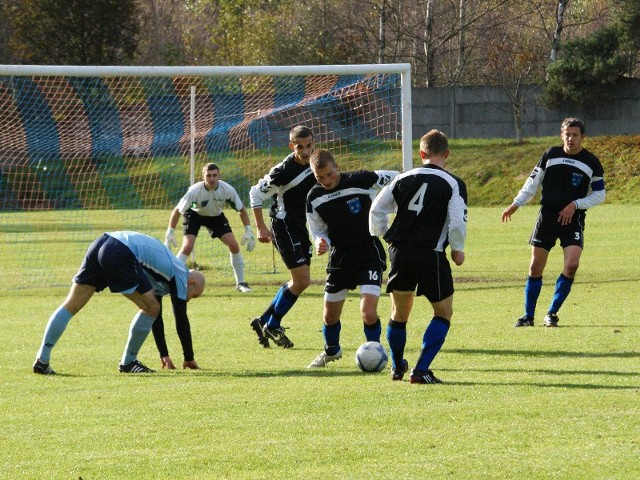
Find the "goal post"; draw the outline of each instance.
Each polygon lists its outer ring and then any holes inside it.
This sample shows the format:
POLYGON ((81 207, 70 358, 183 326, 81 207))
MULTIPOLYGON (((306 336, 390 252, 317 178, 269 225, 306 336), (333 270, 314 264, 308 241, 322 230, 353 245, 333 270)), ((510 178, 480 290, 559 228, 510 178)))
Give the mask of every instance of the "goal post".
MULTIPOLYGON (((297 124, 312 127, 317 145, 332 150, 343 169, 405 169, 412 168, 410 64, 372 64, 335 66, 195 67, 107 67, 0 65, 0 259, 0 274, 9 279, 0 289, 9 289, 68 285, 89 243, 104 230, 132 229, 163 239, 170 212, 192 182, 200 180, 201 166, 210 161, 220 165, 221 178, 234 186, 248 209, 248 188, 288 154, 288 131, 297 124)), ((210 270, 208 277, 215 283, 233 283, 228 251, 220 241, 211 241, 203 230, 196 245, 198 261, 210 270)), ((246 253, 245 258, 247 278, 276 269, 285 271, 278 257, 246 253)), ((231 209, 224 210, 238 238, 241 233, 238 215, 231 209)))

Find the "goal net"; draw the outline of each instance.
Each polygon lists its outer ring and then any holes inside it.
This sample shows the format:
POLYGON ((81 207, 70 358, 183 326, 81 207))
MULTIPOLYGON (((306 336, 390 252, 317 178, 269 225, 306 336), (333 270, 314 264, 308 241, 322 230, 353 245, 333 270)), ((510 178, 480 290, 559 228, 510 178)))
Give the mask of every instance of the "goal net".
MULTIPOLYGON (((222 179, 234 186, 245 204, 255 229, 248 201, 248 189, 288 154, 288 132, 295 125, 307 125, 313 129, 317 145, 332 150, 343 170, 411 167, 411 129, 409 65, 378 65, 283 67, 72 67, 0 66, 0 274, 4 279, 0 290, 69 285, 89 244, 104 231, 133 229, 163 240, 170 213, 192 182, 201 180, 202 165, 212 161, 219 165, 222 179)), ((203 229, 196 244, 195 257, 198 266, 206 270, 209 283, 234 284, 227 249, 219 240, 211 240, 203 229)), ((248 283, 260 283, 260 275, 287 270, 270 246, 258 245, 252 253, 243 252, 248 283)), ((238 214, 230 209, 224 210, 239 241, 243 231, 238 214)), ((175 233, 179 244, 182 238, 180 221, 175 233)), ((316 261, 317 275, 323 276, 322 263, 316 261)))

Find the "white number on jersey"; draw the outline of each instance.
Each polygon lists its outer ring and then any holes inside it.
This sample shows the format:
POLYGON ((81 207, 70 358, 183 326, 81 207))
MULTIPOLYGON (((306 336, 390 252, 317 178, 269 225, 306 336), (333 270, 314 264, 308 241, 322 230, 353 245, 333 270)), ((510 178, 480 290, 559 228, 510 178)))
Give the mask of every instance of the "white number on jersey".
POLYGON ((427 184, 425 181, 421 186, 410 201, 408 206, 408 210, 415 211, 417 215, 420 213, 423 207, 424 199, 425 194, 427 189, 427 184))

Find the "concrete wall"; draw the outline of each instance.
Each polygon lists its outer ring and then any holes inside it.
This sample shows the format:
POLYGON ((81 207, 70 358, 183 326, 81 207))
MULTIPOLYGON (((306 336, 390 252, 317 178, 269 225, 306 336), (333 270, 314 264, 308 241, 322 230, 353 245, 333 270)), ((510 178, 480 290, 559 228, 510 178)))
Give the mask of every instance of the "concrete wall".
MULTIPOLYGON (((412 88, 413 137, 418 138, 433 127, 445 132, 450 138, 516 138, 515 124, 511 110, 511 103, 501 88, 481 86, 477 87, 412 88)), ((585 108, 568 105, 564 109, 550 110, 535 101, 541 90, 534 86, 527 89, 525 110, 523 116, 523 137, 546 136, 559 135, 560 124, 564 118, 571 116, 579 117, 585 122, 587 135, 640 135, 640 79, 625 79, 614 88, 607 99, 597 106, 585 108)))

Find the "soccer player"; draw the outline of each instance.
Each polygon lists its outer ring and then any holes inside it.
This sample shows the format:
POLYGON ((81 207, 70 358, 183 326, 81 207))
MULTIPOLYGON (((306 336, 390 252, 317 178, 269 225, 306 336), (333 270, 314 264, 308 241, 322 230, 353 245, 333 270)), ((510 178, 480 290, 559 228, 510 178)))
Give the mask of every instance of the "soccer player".
POLYGON ((309 166, 309 160, 315 145, 312 130, 305 126, 296 126, 289 133, 289 146, 293 151, 285 159, 270 170, 259 182, 250 189, 250 203, 255 219, 259 242, 268 243, 273 240, 275 247, 280 254, 291 276, 290 280, 278 290, 271 303, 262 315, 252 320, 251 326, 258 336, 258 340, 263 347, 269 348, 269 339, 282 348, 290 348, 295 345, 285 334, 281 321, 310 283, 311 244, 306 224, 306 198, 309 191, 316 181, 309 166), (270 212, 271 230, 267 228, 263 217, 262 206, 265 201, 273 196, 270 212))
POLYGON ((360 287, 360 311, 366 340, 380 342, 381 324, 377 312, 377 307, 381 289, 383 272, 386 268, 386 256, 384 248, 378 237, 370 235, 368 227, 368 217, 372 199, 380 189, 386 185, 397 175, 397 171, 368 171, 340 172, 333 156, 327 149, 317 149, 311 156, 310 165, 318 184, 311 189, 307 198, 307 218, 316 253, 321 256, 329 251, 329 258, 325 286, 323 320, 324 349, 307 368, 320 368, 342 357, 340 342, 341 322, 340 318, 348 291, 360 287))
POLYGON ((415 294, 425 296, 432 304, 433 316, 423 335, 422 348, 415 367, 411 373, 410 382, 414 384, 442 383, 431 371, 430 365, 442 347, 450 327, 454 288, 450 264, 445 251, 446 247, 450 245, 452 261, 459 266, 464 262, 464 246, 466 238, 467 190, 464 181, 445 170, 445 161, 449 154, 448 141, 445 134, 437 130, 431 130, 420 139, 420 155, 423 165, 398 175, 373 201, 369 219, 370 234, 383 235, 389 246, 390 270, 386 291, 391 294, 391 318, 386 331, 392 359, 392 380, 401 381, 410 366, 404 356, 406 341, 406 325, 412 309, 415 294), (387 219, 395 211, 396 215, 390 227, 387 219))
POLYGON ((140 233, 129 231, 118 231, 104 233, 89 246, 82 264, 75 276, 69 293, 63 304, 51 315, 45 329, 44 336, 33 367, 35 373, 47 375, 56 374, 50 365, 51 351, 65 330, 71 318, 85 306, 94 294, 108 287, 112 293, 120 293, 137 305, 140 310, 133 318, 130 326, 129 335, 119 368, 121 373, 148 373, 153 371, 138 360, 137 355, 161 309, 155 295, 170 295, 175 314, 187 320, 187 301, 202 295, 206 279, 200 272, 187 270, 183 262, 177 259, 166 246, 156 239, 140 233))
POLYGON ((543 283, 542 278, 549 254, 558 239, 563 250, 564 258, 563 270, 557 278, 553 297, 544 320, 545 327, 557 327, 559 320, 557 314, 570 292, 583 250, 586 210, 603 202, 605 198, 604 171, 598 158, 582 146, 585 130, 584 122, 576 118, 566 118, 561 125, 562 146, 551 147, 543 154, 522 188, 511 204, 502 212, 502 221, 507 222, 519 207, 530 201, 541 186, 541 207, 529 242, 532 247, 531 260, 524 290, 524 315, 515 322, 515 327, 533 326, 536 306, 543 283))
POLYGON ((165 238, 165 245, 177 247, 174 231, 179 219, 183 214, 183 239, 181 248, 177 256, 185 263, 192 251, 201 226, 205 226, 212 238, 218 238, 228 247, 230 254, 230 262, 233 269, 236 281, 236 289, 240 292, 244 293, 252 291, 245 279, 244 262, 239 246, 226 217, 223 212, 223 208, 227 203, 238 212, 245 229, 240 245, 245 245, 249 253, 255 248, 255 239, 250 224, 248 213, 236 191, 230 184, 221 180, 219 167, 214 163, 207 163, 202 170, 203 180, 191 186, 171 213, 169 224, 165 238))

